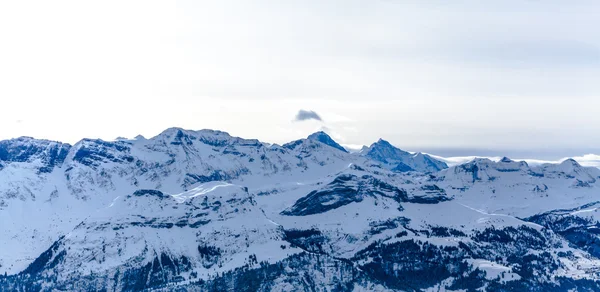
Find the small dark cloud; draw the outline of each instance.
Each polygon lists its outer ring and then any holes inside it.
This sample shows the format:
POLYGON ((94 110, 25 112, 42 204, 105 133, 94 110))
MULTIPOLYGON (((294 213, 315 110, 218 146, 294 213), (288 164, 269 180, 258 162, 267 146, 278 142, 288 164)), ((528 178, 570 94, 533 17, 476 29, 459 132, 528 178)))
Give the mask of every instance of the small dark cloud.
POLYGON ((312 111, 302 110, 298 110, 300 111, 296 114, 295 121, 299 121, 312 120, 322 121, 322 119, 316 112, 312 111))

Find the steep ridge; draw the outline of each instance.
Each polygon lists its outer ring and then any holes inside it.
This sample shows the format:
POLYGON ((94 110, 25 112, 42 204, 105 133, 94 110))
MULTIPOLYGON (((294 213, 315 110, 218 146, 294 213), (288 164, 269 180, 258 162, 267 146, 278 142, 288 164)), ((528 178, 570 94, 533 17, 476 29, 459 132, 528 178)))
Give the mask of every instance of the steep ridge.
POLYGON ((171 291, 285 291, 299 287, 329 291, 372 290, 384 291, 445 290, 538 290, 599 289, 600 256, 596 242, 598 222, 596 215, 599 169, 583 167, 571 159, 556 165, 532 166, 505 158, 495 162, 483 158, 448 168, 419 153, 406 156, 410 160, 398 160, 405 153, 382 140, 369 147, 371 154, 350 154, 323 132, 280 146, 234 137, 223 132, 209 130, 193 131, 171 128, 155 137, 112 141, 85 139, 74 145, 34 140, 6 144, 0 172, 2 232, 0 258, 0 290, 82 290, 135 291, 143 289, 171 291), (410 167, 410 171, 399 171, 400 162, 410 167), (50 172, 39 170, 51 166, 50 172))
POLYGON ((68 144, 45 140, 37 140, 30 137, 21 137, 15 139, 0 141, 0 168, 5 167, 6 164, 18 162, 25 163, 32 163, 36 162, 39 166, 39 172, 46 173, 51 172, 54 167, 62 164, 71 146, 68 144))

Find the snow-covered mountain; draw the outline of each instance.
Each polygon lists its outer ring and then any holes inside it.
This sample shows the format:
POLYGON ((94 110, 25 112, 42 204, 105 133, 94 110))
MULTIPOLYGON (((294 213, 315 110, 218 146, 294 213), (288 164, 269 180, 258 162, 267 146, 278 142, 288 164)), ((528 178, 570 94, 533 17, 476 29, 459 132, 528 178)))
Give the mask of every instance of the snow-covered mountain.
POLYGON ((600 247, 597 243, 600 169, 583 167, 574 160, 536 166, 504 158, 497 162, 481 159, 450 167, 426 154, 404 152, 382 139, 359 153, 349 153, 323 131, 280 146, 230 136, 223 132, 210 130, 192 131, 172 127, 154 138, 110 141, 85 139, 73 145, 24 137, 0 142, 0 247, 0 291, 136 291, 144 289, 162 291, 461 291, 479 289, 497 291, 600 290, 600 247))
POLYGON ((448 168, 447 164, 426 154, 420 153, 411 153, 400 149, 392 145, 387 141, 381 139, 369 147, 360 151, 363 155, 375 161, 381 162, 387 168, 395 172, 419 171, 420 172, 434 172, 448 168))

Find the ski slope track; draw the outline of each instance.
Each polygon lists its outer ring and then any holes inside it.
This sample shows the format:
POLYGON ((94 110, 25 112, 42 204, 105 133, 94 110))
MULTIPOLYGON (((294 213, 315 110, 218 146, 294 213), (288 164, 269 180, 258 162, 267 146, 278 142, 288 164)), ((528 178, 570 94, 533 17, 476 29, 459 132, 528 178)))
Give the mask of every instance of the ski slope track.
POLYGON ((152 138, 121 139, 114 141, 84 139, 74 145, 25 137, 0 142, 0 291, 434 291, 600 291, 600 169, 582 166, 570 158, 560 163, 531 166, 522 161, 478 159, 451 167, 429 155, 404 151, 381 139, 357 153, 350 153, 322 131, 281 146, 235 137, 220 131, 171 128, 152 138))

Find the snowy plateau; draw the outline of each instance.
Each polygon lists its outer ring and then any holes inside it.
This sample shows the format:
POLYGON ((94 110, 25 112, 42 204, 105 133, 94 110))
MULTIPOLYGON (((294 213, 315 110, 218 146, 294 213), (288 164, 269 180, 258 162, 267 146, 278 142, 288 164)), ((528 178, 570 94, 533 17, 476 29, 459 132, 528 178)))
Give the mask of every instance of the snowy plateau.
POLYGON ((25 137, 0 142, 0 291, 454 291, 600 291, 600 169, 582 166, 572 158, 557 164, 529 165, 524 161, 478 159, 450 167, 430 155, 403 151, 382 140, 351 154, 322 131, 282 146, 234 137, 221 131, 171 128, 152 138, 120 139, 113 141, 85 139, 74 145, 25 137))

